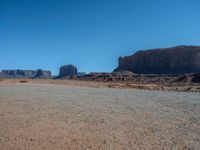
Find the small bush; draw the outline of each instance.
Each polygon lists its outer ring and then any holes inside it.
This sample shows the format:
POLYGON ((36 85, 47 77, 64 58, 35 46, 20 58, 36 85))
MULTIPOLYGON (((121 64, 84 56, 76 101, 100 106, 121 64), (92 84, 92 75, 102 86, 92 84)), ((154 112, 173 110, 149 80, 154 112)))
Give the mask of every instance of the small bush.
POLYGON ((21 83, 25 83, 29 81, 26 80, 20 80, 21 83))

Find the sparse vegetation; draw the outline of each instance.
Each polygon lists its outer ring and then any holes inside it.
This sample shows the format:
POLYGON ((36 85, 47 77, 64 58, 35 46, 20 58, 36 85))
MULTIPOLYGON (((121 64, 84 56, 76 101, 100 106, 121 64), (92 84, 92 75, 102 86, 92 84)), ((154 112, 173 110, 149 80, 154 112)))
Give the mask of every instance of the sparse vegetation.
POLYGON ((20 80, 21 83, 27 83, 29 81, 25 80, 20 80))

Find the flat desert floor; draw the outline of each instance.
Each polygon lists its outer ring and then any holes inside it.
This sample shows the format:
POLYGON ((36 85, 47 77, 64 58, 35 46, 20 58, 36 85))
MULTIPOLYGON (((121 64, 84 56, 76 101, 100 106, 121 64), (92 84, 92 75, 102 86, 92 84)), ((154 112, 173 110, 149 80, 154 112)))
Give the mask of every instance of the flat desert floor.
POLYGON ((200 150, 200 93, 194 93, 147 90, 127 89, 97 88, 62 85, 31 83, 0 83, 0 150, 65 150, 69 149, 76 150, 85 150, 89 149, 96 150, 158 150, 180 150, 184 149, 196 150, 200 150))

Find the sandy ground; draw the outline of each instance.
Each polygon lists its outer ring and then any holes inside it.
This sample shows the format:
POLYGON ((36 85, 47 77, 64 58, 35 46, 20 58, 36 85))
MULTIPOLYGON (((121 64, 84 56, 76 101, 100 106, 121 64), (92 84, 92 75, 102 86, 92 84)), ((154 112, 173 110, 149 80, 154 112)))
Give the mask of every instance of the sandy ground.
POLYGON ((98 88, 82 87, 74 86, 31 83, 8 83, 4 82, 0 84, 0 150, 58 150, 75 149, 85 150, 89 149, 114 150, 168 150, 185 149, 196 150, 200 150, 200 93, 159 91, 149 90, 126 89, 98 88))

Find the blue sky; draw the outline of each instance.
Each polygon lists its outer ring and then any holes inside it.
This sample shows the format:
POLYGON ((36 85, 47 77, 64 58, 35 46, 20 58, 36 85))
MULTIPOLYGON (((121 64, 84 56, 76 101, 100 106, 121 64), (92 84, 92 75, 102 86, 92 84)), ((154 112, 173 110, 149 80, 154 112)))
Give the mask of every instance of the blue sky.
POLYGON ((117 65, 118 57, 133 54, 136 50, 163 47, 170 47, 178 45, 200 45, 200 0, 64 0, 0 0, 0 62, 0 69, 38 69, 38 68, 51 70, 53 74, 57 74, 61 65, 68 64, 73 64, 77 66, 80 71, 90 72, 99 71, 112 71, 117 65))

